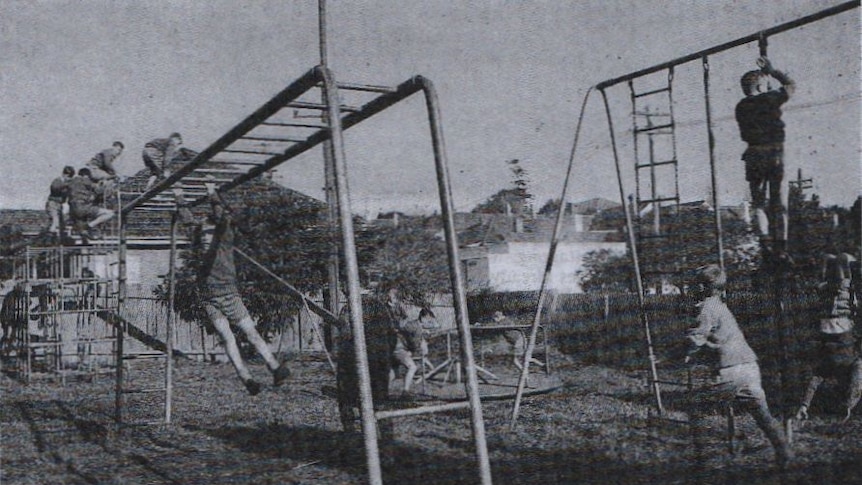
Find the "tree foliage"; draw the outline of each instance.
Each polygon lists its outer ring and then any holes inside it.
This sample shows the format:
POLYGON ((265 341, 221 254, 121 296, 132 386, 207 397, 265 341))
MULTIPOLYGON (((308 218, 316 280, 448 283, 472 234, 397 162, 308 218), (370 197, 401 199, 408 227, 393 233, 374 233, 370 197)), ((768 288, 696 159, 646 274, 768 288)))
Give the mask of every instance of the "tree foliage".
POLYGON ((361 252, 367 255, 368 261, 363 272, 369 285, 372 281, 378 292, 384 292, 391 287, 399 287, 406 299, 419 306, 429 305, 431 295, 451 292, 445 242, 439 235, 443 226, 438 216, 402 218, 400 224, 380 227, 373 227, 363 232, 361 252))
POLYGON ((528 213, 533 196, 529 191, 530 180, 528 171, 522 167, 519 159, 511 159, 506 162, 512 178, 511 187, 502 189, 475 207, 472 211, 473 213, 498 214, 504 214, 510 211, 517 215, 528 213))

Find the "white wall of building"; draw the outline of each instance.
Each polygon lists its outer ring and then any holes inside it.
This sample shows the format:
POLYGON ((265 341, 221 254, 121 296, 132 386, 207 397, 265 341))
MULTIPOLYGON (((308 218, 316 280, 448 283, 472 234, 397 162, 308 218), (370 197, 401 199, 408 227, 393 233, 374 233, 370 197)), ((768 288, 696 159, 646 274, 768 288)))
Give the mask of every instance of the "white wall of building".
MULTIPOLYGON (((549 243, 508 243, 508 252, 498 254, 488 253, 490 289, 497 292, 512 291, 539 291, 549 250, 549 243)), ((583 269, 584 258, 587 253, 601 249, 608 249, 621 254, 625 254, 625 243, 591 242, 577 243, 560 243, 557 248, 548 288, 564 293, 579 293, 583 291, 581 287, 577 272, 583 269)))

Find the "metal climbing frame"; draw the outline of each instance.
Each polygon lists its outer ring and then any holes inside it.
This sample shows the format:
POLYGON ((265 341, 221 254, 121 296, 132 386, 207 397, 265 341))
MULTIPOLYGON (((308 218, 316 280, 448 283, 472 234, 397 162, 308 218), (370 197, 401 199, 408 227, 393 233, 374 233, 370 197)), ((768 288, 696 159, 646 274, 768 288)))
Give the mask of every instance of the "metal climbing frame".
POLYGON ((116 368, 113 327, 104 321, 104 312, 116 305, 113 257, 115 253, 111 246, 60 246, 47 247, 26 247, 13 261, 13 276, 17 283, 4 302, 4 316, 15 323, 12 335, 4 335, 3 355, 13 358, 12 366, 25 382, 44 377, 58 377, 62 380, 71 375, 92 375, 116 368))
MULTIPOLYGON (((650 364, 651 385, 659 414, 664 412, 649 321, 645 309, 644 290, 634 224, 625 196, 614 128, 606 90, 621 83, 628 83, 633 103, 633 117, 645 116, 637 108, 636 99, 657 93, 636 93, 632 87, 635 80, 663 71, 668 71, 668 85, 666 89, 672 110, 672 83, 674 67, 691 62, 701 61, 703 68, 705 115, 708 139, 715 222, 716 244, 719 262, 723 267, 721 227, 717 196, 715 162, 713 150, 715 142, 712 127, 709 84, 709 56, 754 42, 758 43, 761 55, 765 55, 769 36, 784 32, 860 7, 860 0, 843 3, 810 15, 676 59, 598 83, 586 93, 581 109, 560 200, 565 201, 568 194, 571 173, 574 165, 581 125, 589 97, 594 89, 601 92, 606 113, 621 202, 625 214, 629 248, 636 279, 640 320, 644 328, 650 364)), ((512 415, 512 427, 516 423, 521 398, 529 370, 528 365, 534 349, 537 331, 546 297, 546 283, 550 276, 564 212, 560 210, 558 215, 542 282, 533 325, 524 358, 524 364, 514 403, 512 415)), ((657 164, 677 165, 675 149, 673 159, 656 161, 651 158, 636 167, 636 171, 647 168, 653 175, 657 164)), ((655 132, 656 126, 640 126, 636 118, 634 122, 635 149, 637 150, 639 133, 655 132)), ((779 335, 783 335, 783 313, 780 296, 776 295, 776 312, 779 322, 779 335)), ((671 111, 666 113, 672 122, 662 124, 661 129, 673 129, 671 111)), ((661 199, 659 195, 651 193, 653 199, 661 199)))
MULTIPOLYGON (((454 404, 459 408, 469 407, 481 484, 491 484, 490 466, 467 312, 465 286, 459 262, 449 175, 437 96, 432 83, 419 75, 395 87, 337 83, 329 69, 318 65, 291 84, 170 176, 124 206, 121 211, 121 223, 135 210, 176 211, 176 204, 168 189, 182 188, 191 207, 207 200, 204 185, 208 176, 214 177, 218 192, 226 192, 260 176, 329 139, 332 143, 331 173, 336 205, 347 291, 360 387, 360 407, 370 483, 382 483, 376 421, 410 414, 439 412, 452 409, 454 405, 430 406, 417 409, 374 412, 372 400, 360 292, 359 276, 342 132, 419 92, 424 95, 429 119, 450 272, 450 280, 458 328, 467 376, 466 385, 467 401, 454 404), (348 91, 360 96, 373 96, 369 101, 355 105, 342 104, 339 91, 348 91), (312 122, 296 114, 305 112, 323 114, 328 122, 312 122)), ((126 248, 125 223, 120 224, 120 308, 122 312, 125 295, 126 248)), ((122 419, 122 369, 117 370, 116 418, 122 419)), ((122 356, 122 337, 116 341, 122 356)))

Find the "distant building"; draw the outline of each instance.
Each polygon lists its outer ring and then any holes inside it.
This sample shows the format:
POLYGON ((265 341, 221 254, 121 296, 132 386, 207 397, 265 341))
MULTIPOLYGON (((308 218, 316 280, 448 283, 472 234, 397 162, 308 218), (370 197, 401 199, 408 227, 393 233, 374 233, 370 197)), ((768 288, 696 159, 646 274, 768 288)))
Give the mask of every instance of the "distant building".
MULTIPOLYGON (((460 229, 459 233, 460 255, 469 291, 487 290, 500 292, 513 291, 538 291, 541 285, 556 220, 556 216, 539 216, 530 219, 502 214, 456 214, 456 228, 460 229)), ((564 293, 582 293, 578 272, 583 269, 584 258, 589 252, 605 249, 621 253, 625 252, 623 233, 618 230, 590 230, 595 212, 583 215, 584 209, 571 213, 567 208, 558 242, 548 288, 564 293)))

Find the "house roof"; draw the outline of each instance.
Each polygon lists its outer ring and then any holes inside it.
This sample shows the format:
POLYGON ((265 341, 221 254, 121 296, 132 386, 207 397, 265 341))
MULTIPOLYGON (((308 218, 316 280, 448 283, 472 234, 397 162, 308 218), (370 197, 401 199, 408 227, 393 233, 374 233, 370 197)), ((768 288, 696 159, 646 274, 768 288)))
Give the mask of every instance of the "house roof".
MULTIPOLYGON (((556 217, 539 216, 529 219, 522 219, 520 230, 516 230, 516 217, 499 214, 456 214, 456 228, 459 232, 459 242, 462 247, 479 246, 487 246, 505 243, 530 243, 547 242, 551 240, 556 222, 556 217)), ((588 231, 578 230, 575 220, 575 216, 565 216, 563 222, 561 232, 558 237, 558 241, 572 243, 599 242, 623 242, 623 236, 621 232, 615 230, 605 231, 588 231)))
POLYGON ((596 197, 594 198, 579 202, 568 204, 567 211, 573 214, 592 215, 606 210, 618 208, 622 204, 603 198, 596 197))

